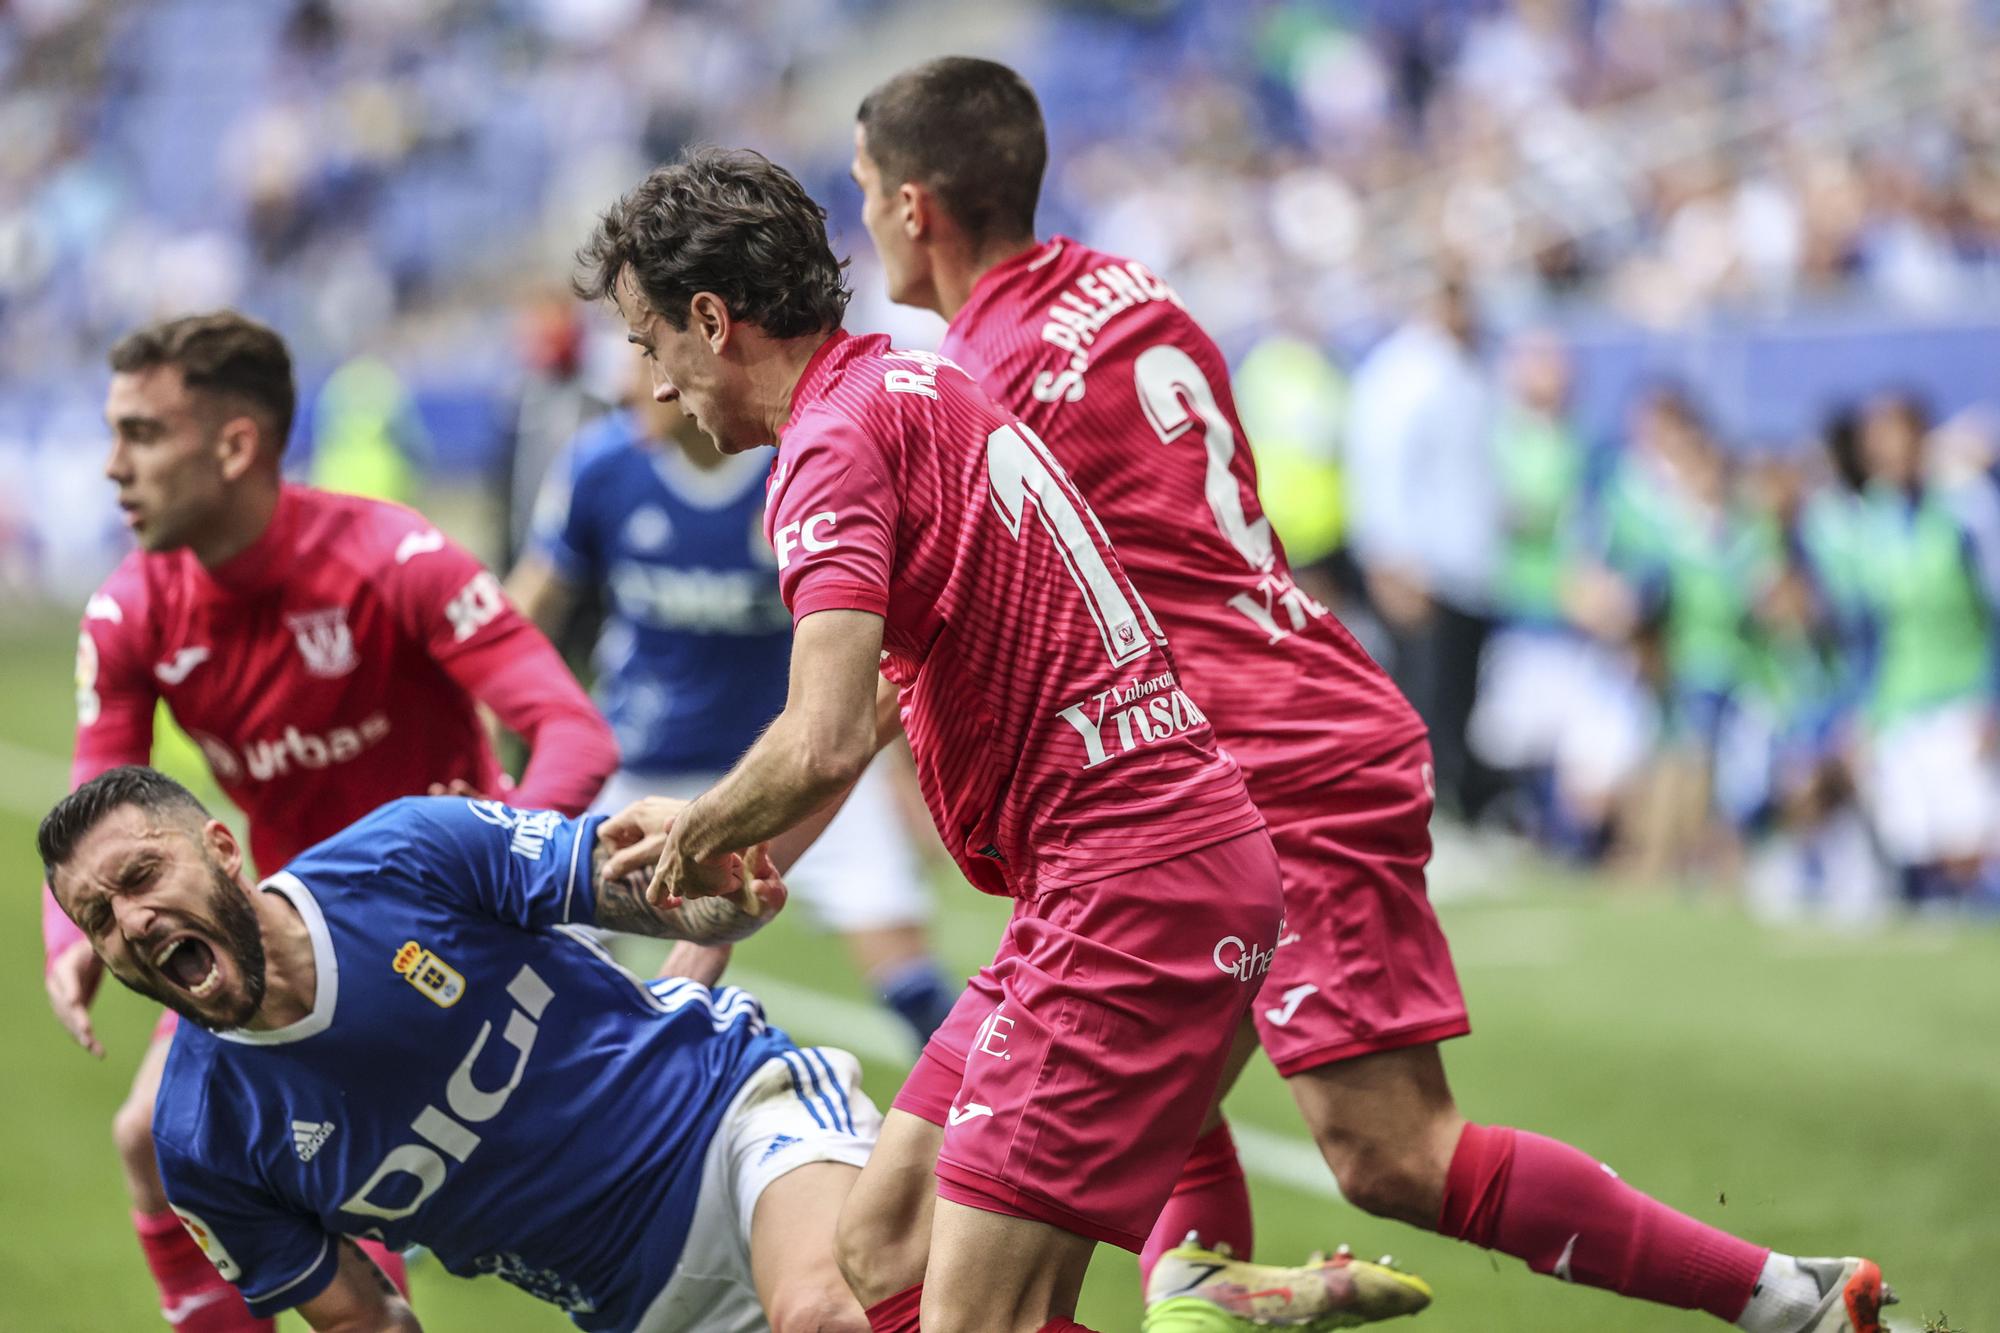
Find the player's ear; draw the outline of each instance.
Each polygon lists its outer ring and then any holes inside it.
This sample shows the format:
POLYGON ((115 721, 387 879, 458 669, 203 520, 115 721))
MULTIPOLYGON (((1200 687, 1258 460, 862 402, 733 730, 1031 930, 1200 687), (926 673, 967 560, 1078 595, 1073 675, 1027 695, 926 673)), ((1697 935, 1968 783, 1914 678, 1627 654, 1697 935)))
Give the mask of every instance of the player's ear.
POLYGON ((233 876, 239 873, 243 864, 243 854, 241 846, 231 829, 221 821, 211 818, 204 825, 202 831, 202 841, 209 853, 222 868, 233 876))
POLYGON ((709 344, 711 351, 719 354, 728 343, 733 324, 726 302, 717 294, 710 292, 698 292, 690 299, 690 326, 709 344))
POLYGON ((898 196, 900 222, 906 238, 913 241, 920 240, 930 233, 935 221, 935 203, 928 191, 914 183, 907 182, 899 187, 898 196))
POLYGON ((264 459, 271 446, 265 438, 266 432, 254 418, 239 414, 226 420, 217 436, 216 453, 224 479, 232 482, 238 480, 264 459))

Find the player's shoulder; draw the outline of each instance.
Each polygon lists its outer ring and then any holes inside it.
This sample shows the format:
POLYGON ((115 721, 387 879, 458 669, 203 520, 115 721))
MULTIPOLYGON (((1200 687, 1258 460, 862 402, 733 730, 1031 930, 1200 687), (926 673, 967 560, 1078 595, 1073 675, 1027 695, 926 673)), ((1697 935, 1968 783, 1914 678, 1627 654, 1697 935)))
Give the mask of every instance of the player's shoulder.
POLYGON ((345 570, 359 583, 391 582, 402 572, 419 570, 423 557, 458 549, 427 516, 408 506, 391 501, 297 486, 293 489, 299 504, 297 547, 301 554, 345 570))
POLYGON ((85 602, 81 618, 85 629, 107 629, 120 636, 145 634, 155 623, 154 609, 170 598, 181 573, 182 552, 150 553, 136 549, 124 557, 85 602))
POLYGON ((617 482, 627 473, 635 460, 643 461, 641 434, 637 416, 629 409, 619 409, 605 414, 583 427, 565 447, 558 463, 578 487, 617 482))

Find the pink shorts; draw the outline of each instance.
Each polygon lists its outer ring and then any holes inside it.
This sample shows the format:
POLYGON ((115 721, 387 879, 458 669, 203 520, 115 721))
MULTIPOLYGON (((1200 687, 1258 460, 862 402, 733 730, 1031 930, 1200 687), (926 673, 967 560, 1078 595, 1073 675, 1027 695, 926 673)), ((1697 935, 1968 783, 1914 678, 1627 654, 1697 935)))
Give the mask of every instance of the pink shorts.
POLYGON ((1282 866, 1287 924, 1254 1015, 1261 1042, 1277 1070, 1287 1077, 1321 1065, 1466 1034, 1471 1027, 1447 943, 1428 898, 1424 871, 1432 848, 1428 827, 1435 796, 1430 744, 1420 739, 1340 776, 1325 788, 1262 804, 1282 866))
POLYGON ((975 975, 947 1021, 931 1039, 893 1106, 946 1129, 937 1169, 939 1196, 978 1209, 1035 1220, 1134 1251, 1139 1251, 1169 1195, 1213 1099, 1234 1037, 1269 968, 1283 917, 1277 859, 1262 829, 1151 866, 1019 903, 993 962, 975 975))

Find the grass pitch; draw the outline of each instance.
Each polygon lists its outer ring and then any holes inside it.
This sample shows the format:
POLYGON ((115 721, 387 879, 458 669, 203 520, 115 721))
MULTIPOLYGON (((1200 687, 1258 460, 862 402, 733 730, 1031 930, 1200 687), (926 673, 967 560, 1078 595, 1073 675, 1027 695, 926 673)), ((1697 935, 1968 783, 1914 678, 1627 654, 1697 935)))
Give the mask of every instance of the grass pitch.
MULTIPOLYGON (((1610 1162, 1632 1183, 1714 1224, 1797 1253, 1873 1255, 1905 1298, 1892 1328, 2000 1332, 2000 951, 2000 929, 1910 924, 1865 939, 1754 926, 1719 896, 1636 893, 1568 875, 1514 869, 1492 896, 1444 907, 1477 1031, 1446 1050, 1457 1093, 1468 1115, 1562 1137, 1610 1162)), ((69 740, 72 619, 9 611, 0 625, 0 868, 15 885, 15 928, 0 938, 0 1038, 8 1057, 0 1124, 0 1329, 142 1331, 164 1328, 129 1228, 107 1131, 153 1019, 145 1004, 112 986, 97 1008, 109 1059, 97 1063, 72 1047, 48 1014, 40 986, 33 821, 62 791, 69 740)), ((1521 1264, 1364 1216, 1327 1195, 1281 1081, 1257 1066, 1232 1100, 1232 1119, 1267 1134, 1263 1170, 1254 1179, 1260 1257, 1279 1263, 1345 1240, 1366 1255, 1389 1253, 1434 1284, 1437 1304, 1407 1327, 1438 1333, 1669 1333, 1722 1327, 1699 1315, 1633 1305, 1528 1274, 1521 1264)), ((838 950, 789 918, 739 952, 740 981, 784 977, 768 997, 773 1018, 803 1040, 894 1049, 891 1030, 836 1006, 799 1004, 801 990, 865 1000, 838 950)), ((427 1328, 452 1333, 570 1328, 565 1319, 493 1279, 457 1280, 431 1264, 416 1269, 416 1301, 427 1328)), ((961 888, 939 894, 939 937, 948 960, 969 970, 990 954, 1004 907, 961 888)), ((1079 1317, 1107 1333, 1137 1329, 1136 1263, 1124 1253, 1100 1249, 1079 1317)), ((881 1055, 869 1060, 869 1089, 886 1104, 904 1069, 881 1055)))

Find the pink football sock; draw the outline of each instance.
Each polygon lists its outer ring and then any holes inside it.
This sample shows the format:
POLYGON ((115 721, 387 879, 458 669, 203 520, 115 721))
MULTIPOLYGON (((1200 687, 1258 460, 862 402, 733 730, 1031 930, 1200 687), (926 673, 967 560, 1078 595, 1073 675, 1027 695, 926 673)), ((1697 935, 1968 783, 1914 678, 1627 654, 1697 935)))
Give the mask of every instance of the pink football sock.
POLYGON ((1699 1309, 1731 1323, 1742 1315, 1769 1252, 1681 1214, 1625 1184, 1613 1171, 1573 1147, 1525 1131, 1467 1124, 1449 1167, 1439 1233, 1521 1258, 1536 1272, 1679 1308, 1699 1309))
POLYGON ((923 1284, 919 1283, 866 1309, 864 1313, 872 1333, 920 1333, 919 1322, 923 1284))
POLYGON ((1244 1174, 1226 1121, 1195 1141, 1171 1194, 1142 1251, 1140 1262, 1142 1288, 1162 1254, 1180 1244, 1190 1231, 1197 1233, 1203 1246, 1212 1249, 1227 1243, 1236 1259, 1250 1259, 1253 1235, 1250 1201, 1244 1174))
POLYGON ((162 1312, 178 1333, 275 1333, 275 1320, 254 1318, 237 1289, 223 1278, 172 1210, 151 1214, 134 1212, 131 1217, 146 1261, 159 1291, 162 1312))

